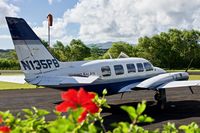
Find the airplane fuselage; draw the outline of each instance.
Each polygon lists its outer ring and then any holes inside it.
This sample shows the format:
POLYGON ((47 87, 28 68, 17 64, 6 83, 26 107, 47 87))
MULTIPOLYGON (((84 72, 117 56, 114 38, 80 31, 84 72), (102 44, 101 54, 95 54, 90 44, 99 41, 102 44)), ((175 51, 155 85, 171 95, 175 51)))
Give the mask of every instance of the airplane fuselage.
POLYGON ((122 58, 118 59, 109 59, 89 61, 71 62, 60 62, 60 68, 54 71, 46 73, 47 76, 57 75, 61 76, 76 76, 83 77, 96 76, 100 77, 97 80, 90 84, 70 84, 72 83, 67 84, 63 84, 58 87, 59 86, 48 86, 46 87, 50 87, 62 89, 75 88, 84 87, 85 89, 99 93, 101 93, 103 89, 107 89, 109 94, 112 94, 122 92, 125 90, 129 92, 131 88, 133 88, 139 83, 144 80, 157 75, 161 74, 166 72, 162 69, 157 67, 153 67, 153 66, 148 60, 141 58, 122 58))

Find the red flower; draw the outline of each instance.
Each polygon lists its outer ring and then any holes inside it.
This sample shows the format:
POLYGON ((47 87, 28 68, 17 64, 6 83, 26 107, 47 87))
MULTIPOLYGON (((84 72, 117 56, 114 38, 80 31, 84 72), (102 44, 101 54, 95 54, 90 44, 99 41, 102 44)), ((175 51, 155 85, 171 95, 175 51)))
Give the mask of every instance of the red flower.
POLYGON ((85 120, 87 116, 88 113, 85 109, 81 114, 78 119, 78 122, 81 122, 85 120))
POLYGON ((93 114, 98 112, 99 110, 98 106, 92 101, 95 96, 95 93, 87 92, 82 88, 81 87, 79 91, 73 89, 69 89, 69 90, 61 94, 61 98, 65 101, 60 104, 56 106, 56 110, 60 112, 64 112, 68 111, 69 108, 75 109, 79 107, 82 107, 84 110, 78 120, 78 122, 82 122, 86 117, 88 113, 92 113, 93 114))
POLYGON ((3 120, 0 116, 0 125, 3 121, 3 120))
POLYGON ((7 126, 0 126, 0 133, 10 133, 11 129, 7 126))

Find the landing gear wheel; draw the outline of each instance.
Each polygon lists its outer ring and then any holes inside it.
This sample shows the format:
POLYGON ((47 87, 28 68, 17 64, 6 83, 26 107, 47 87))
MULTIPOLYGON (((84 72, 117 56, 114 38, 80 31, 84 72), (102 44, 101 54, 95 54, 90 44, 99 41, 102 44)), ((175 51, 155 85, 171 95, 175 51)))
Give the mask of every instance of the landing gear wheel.
POLYGON ((154 97, 157 102, 157 105, 162 111, 165 107, 167 99, 166 98, 166 94, 165 89, 160 89, 162 90, 158 90, 155 95, 154 97))
POLYGON ((160 97, 161 97, 159 93, 160 92, 156 92, 155 96, 154 94, 154 99, 157 101, 159 101, 160 97))

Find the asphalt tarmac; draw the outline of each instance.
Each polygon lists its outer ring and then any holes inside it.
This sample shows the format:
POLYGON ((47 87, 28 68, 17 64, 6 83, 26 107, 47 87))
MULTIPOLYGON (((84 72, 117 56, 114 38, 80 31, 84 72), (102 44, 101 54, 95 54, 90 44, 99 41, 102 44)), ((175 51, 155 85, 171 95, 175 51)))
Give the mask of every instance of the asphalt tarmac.
MULTIPOLYGON (((110 124, 113 122, 125 121, 130 122, 128 115, 120 109, 120 106, 123 105, 137 106, 138 102, 145 100, 147 101, 147 108, 145 114, 154 118, 156 120, 150 124, 143 124, 142 126, 146 129, 150 129, 152 130, 158 128, 162 128, 162 125, 168 122, 175 122, 177 126, 190 123, 195 122, 200 125, 200 88, 193 88, 194 94, 187 88, 179 88, 175 89, 166 89, 167 99, 167 104, 165 110, 160 110, 156 105, 154 98, 154 91, 147 90, 143 91, 134 91, 123 95, 122 100, 120 94, 109 96, 107 96, 107 100, 111 107, 110 109, 104 109, 102 114, 104 118, 105 122, 104 123, 107 129, 111 128, 110 124)), ((17 90, 4 90, 0 91, 0 111, 4 111, 9 110, 14 114, 19 113, 22 109, 27 108, 36 107, 42 109, 46 109, 52 111, 55 107, 56 103, 61 101, 60 95, 61 91, 47 88, 41 88, 39 89, 17 90)), ((48 114, 47 119, 52 121, 55 117, 53 113, 49 115, 48 114)))

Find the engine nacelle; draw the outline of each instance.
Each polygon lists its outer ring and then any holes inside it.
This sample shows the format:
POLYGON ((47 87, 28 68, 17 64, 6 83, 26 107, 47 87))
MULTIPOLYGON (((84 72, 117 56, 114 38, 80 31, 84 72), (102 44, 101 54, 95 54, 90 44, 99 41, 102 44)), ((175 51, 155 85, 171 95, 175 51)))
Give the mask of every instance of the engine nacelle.
POLYGON ((187 72, 176 72, 174 73, 167 73, 158 75, 153 77, 146 80, 145 80, 136 86, 136 87, 140 88, 149 89, 155 89, 162 85, 163 84, 168 83, 172 81, 188 80, 189 78, 189 76, 187 72))

